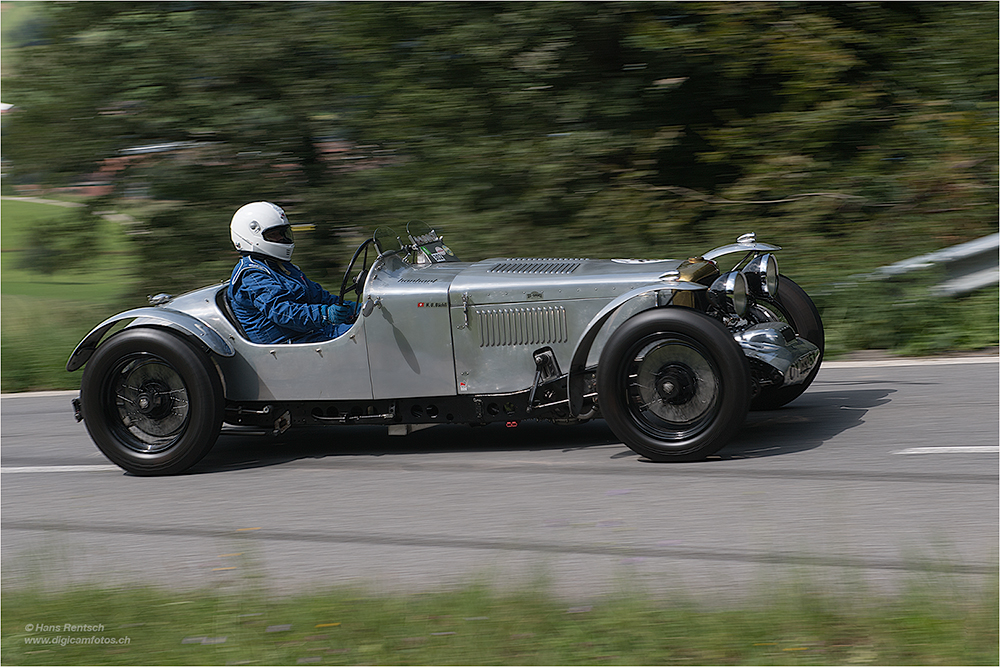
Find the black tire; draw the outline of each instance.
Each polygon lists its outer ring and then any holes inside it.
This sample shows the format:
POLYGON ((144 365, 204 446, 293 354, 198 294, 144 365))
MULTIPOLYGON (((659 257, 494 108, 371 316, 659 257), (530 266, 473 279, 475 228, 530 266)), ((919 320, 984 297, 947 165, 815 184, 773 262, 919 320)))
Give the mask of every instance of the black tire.
POLYGON ((818 347, 820 351, 820 358, 816 365, 803 382, 789 387, 765 388, 751 401, 751 410, 771 410, 779 408, 799 397, 809 386, 819 372, 825 348, 825 335, 820 315, 814 303, 804 290, 792 280, 782 275, 779 279, 778 294, 773 301, 758 304, 769 310, 776 306, 780 313, 775 313, 783 320, 789 323, 798 334, 818 347))
POLYGON ((632 317, 613 333, 601 354, 597 375, 598 396, 601 413, 617 436, 634 451, 654 461, 683 461, 700 460, 722 448, 742 425, 748 411, 751 384, 748 363, 731 333, 718 321, 696 311, 682 308, 651 309, 632 317))
POLYGON ((113 462, 132 474, 144 476, 176 474, 187 469, 204 457, 214 444, 220 432, 224 411, 223 391, 220 378, 206 355, 184 339, 165 330, 152 328, 125 329, 99 346, 85 368, 81 386, 81 409, 87 429, 99 449, 113 462))

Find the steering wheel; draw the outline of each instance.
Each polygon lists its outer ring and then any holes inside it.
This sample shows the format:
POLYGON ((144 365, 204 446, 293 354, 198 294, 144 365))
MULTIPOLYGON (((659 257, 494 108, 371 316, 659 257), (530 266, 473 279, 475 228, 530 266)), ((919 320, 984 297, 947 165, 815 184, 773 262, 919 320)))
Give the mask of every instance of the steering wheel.
MULTIPOLYGON (((391 228, 381 227, 376 230, 374 235, 361 243, 355 252, 345 272, 339 295, 340 302, 343 303, 345 295, 350 291, 354 291, 356 295, 356 301, 360 303, 365 281, 370 268, 368 264, 368 255, 369 249, 374 249, 376 259, 391 254, 407 250, 401 243, 398 235, 391 228), (361 269, 352 280, 351 276, 358 261, 364 252, 361 264, 361 269)), ((356 316, 351 321, 355 320, 356 316)))
POLYGON ((346 270, 339 294, 340 302, 344 303, 345 294, 350 291, 354 291, 357 296, 356 300, 360 300, 368 270, 368 253, 369 247, 374 241, 370 238, 362 242, 354 254, 346 270), (362 269, 352 281, 351 275, 358 260, 361 255, 364 250, 364 256, 362 262, 362 269))

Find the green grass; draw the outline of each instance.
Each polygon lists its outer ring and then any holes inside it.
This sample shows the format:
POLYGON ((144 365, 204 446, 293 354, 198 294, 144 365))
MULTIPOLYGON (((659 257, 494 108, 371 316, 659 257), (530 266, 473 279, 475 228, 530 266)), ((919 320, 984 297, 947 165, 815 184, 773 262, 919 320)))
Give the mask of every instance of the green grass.
POLYGON ((822 315, 826 337, 828 359, 855 350, 869 349, 886 350, 898 355, 920 356, 960 351, 972 351, 995 347, 1000 339, 1000 290, 995 286, 958 297, 939 297, 929 294, 929 287, 944 279, 933 272, 903 280, 869 282, 816 295, 814 299, 822 315))
POLYGON ((90 220, 82 217, 82 209, 4 199, 0 204, 0 295, 0 390, 7 392, 43 389, 73 389, 79 386, 80 374, 65 372, 65 363, 77 343, 102 320, 126 307, 121 298, 130 291, 133 268, 126 235, 119 224, 100 219, 90 220), (81 225, 96 225, 94 246, 82 250, 76 267, 53 267, 49 272, 35 268, 43 263, 46 251, 44 229, 77 228, 81 225))
POLYGON ((914 585, 900 595, 825 593, 799 586, 773 585, 768 595, 741 606, 719 610, 684 601, 658 601, 637 595, 599 599, 584 607, 561 601, 540 591, 502 594, 480 587, 424 594, 377 596, 339 588, 284 599, 264 595, 250 583, 243 590, 172 593, 154 588, 90 588, 50 594, 37 589, 3 592, 2 661, 9 665, 98 664, 612 664, 756 664, 779 665, 854 664, 998 664, 998 599, 995 579, 978 591, 958 590, 942 585, 914 585), (27 643, 61 637, 114 639, 128 643, 96 645, 27 643), (98 631, 65 631, 64 624, 104 626, 98 631), (36 630, 36 624, 59 626, 57 630, 36 630))

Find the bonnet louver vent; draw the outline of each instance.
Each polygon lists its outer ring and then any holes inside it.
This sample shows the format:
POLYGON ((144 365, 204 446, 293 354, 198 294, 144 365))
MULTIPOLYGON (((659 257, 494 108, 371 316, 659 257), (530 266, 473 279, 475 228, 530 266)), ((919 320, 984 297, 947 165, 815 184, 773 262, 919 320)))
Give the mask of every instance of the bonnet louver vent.
POLYGON ((567 314, 563 307, 551 307, 506 308, 481 310, 478 312, 481 335, 481 347, 552 344, 569 342, 567 314))
POLYGON ((526 274, 570 274, 579 268, 584 260, 580 259, 520 259, 514 261, 500 262, 488 269, 487 273, 526 274))

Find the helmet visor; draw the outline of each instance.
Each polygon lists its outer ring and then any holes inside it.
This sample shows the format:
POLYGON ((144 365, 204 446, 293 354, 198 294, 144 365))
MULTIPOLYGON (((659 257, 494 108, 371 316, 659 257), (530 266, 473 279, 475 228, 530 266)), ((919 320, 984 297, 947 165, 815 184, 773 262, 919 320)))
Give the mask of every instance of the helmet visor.
POLYGON ((264 231, 262 235, 265 240, 270 242, 277 243, 289 244, 293 243, 292 231, 290 226, 286 225, 269 228, 264 231))

